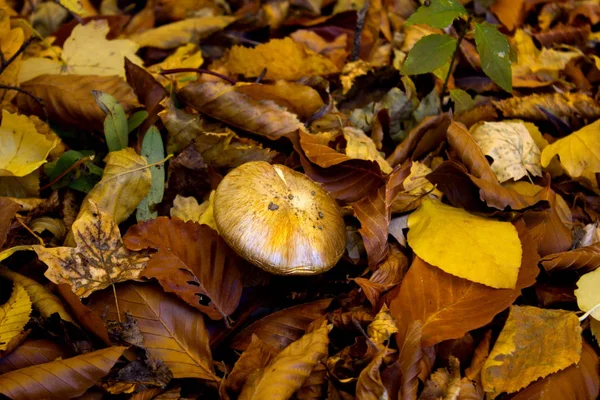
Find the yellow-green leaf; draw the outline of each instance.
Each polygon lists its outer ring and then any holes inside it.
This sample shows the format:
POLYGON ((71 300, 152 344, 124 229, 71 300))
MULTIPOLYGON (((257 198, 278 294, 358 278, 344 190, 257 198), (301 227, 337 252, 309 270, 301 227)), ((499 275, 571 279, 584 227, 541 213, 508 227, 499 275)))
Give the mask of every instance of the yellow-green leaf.
POLYGON ((4 356, 4 352, 12 350, 16 345, 10 342, 20 335, 28 321, 32 308, 32 303, 25 289, 19 283, 14 283, 12 292, 10 297, 4 304, 0 305, 0 357, 4 356))
POLYGON ((424 260, 450 274, 495 288, 515 288, 521 262, 522 250, 516 228, 510 223, 498 221, 473 215, 462 209, 456 208, 428 199, 414 212, 408 217, 408 243, 416 254, 424 260))

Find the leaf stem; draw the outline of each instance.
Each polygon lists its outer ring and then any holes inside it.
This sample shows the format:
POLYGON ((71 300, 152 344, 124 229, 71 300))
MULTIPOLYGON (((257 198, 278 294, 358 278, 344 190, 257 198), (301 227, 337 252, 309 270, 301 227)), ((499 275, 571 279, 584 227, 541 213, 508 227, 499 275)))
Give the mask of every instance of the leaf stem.
POLYGON ((45 244, 44 240, 33 231, 21 218, 17 213, 15 216, 15 218, 21 226, 25 229, 40 242, 41 246, 45 246, 45 244))
POLYGON ((119 309, 118 299, 116 291, 115 284, 113 283, 112 282, 111 287, 112 287, 115 301, 116 309, 118 320, 121 324, 122 321, 120 313, 120 307, 119 309))
POLYGON ((585 313, 585 314, 580 317, 579 316, 579 321, 582 322, 595 311, 599 308, 600 308, 600 303, 598 304, 597 304, 592 308, 585 313))
POLYGON ((162 75, 172 74, 186 72, 195 72, 201 74, 206 74, 218 77, 228 82, 233 85, 237 83, 236 81, 226 76, 216 72, 210 70, 199 68, 177 68, 173 69, 162 70, 160 73, 162 75))
POLYGON ((451 59, 449 67, 448 72, 444 81, 440 95, 440 101, 443 105, 443 99, 447 90, 449 79, 452 73, 453 66, 460 50, 460 44, 464 39, 468 31, 473 18, 473 16, 469 13, 464 29, 460 33, 457 39, 456 47, 451 59))
POLYGON ((168 160, 174 156, 173 154, 170 154, 162 160, 159 161, 142 167, 135 168, 113 176, 105 180, 101 180, 99 184, 103 184, 112 179, 114 179, 124 175, 142 170, 165 163, 168 160))

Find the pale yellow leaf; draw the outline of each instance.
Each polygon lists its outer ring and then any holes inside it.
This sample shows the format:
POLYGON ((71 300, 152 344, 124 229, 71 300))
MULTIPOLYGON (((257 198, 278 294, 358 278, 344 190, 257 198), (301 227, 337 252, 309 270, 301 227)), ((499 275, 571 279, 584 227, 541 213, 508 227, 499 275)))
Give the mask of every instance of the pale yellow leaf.
POLYGON ((418 196, 428 194, 438 198, 442 198, 442 193, 433 186, 434 185, 425 178, 433 170, 423 163, 417 161, 413 161, 410 169, 410 173, 403 182, 404 192, 414 196, 418 196))
POLYGON ((56 142, 49 141, 44 135, 38 133, 33 122, 26 116, 22 115, 12 114, 5 110, 2 110, 2 123, 0 126, 0 176, 11 176, 22 177, 32 172, 46 162, 46 159, 51 150, 56 146, 56 142))
POLYGON ((81 0, 59 0, 59 3, 68 10, 75 14, 76 14, 83 17, 87 16, 87 12, 83 6, 81 0))
POLYGON ((452 207, 427 198, 419 208, 408 217, 408 244, 420 258, 450 274, 495 288, 515 288, 521 262, 522 248, 516 229, 510 222, 503 222, 473 215, 462 209, 452 207))
POLYGON ((367 333, 369 337, 374 343, 381 344, 390 339, 391 335, 399 331, 394 319, 390 314, 388 307, 384 304, 381 309, 367 328, 367 333))
POLYGON ((19 337, 29 319, 31 311, 31 301, 25 289, 19 283, 14 283, 11 295, 5 303, 0 305, 0 357, 2 357, 4 352, 15 346, 11 341, 19 337))
POLYGON ((159 73, 163 70, 166 70, 180 68, 199 68, 204 62, 201 52, 195 44, 191 43, 188 43, 177 48, 174 53, 170 55, 163 61, 148 68, 148 71, 154 74, 155 78, 165 86, 173 80, 178 81, 178 87, 182 87, 191 82, 195 81, 197 74, 193 72, 185 72, 174 74, 169 74, 167 78, 159 73))
POLYGON ((176 217, 186 221, 192 221, 210 226, 212 229, 217 230, 216 225, 214 220, 213 209, 214 195, 215 191, 213 190, 210 195, 209 199, 200 204, 197 201, 194 197, 185 197, 177 195, 173 203, 173 208, 171 208, 170 213, 171 217, 176 217))
MULTIPOLYGON (((598 268, 581 276, 577 282, 577 288, 574 292, 577 299, 577 303, 580 310, 587 312, 594 308, 596 305, 600 304, 600 268, 598 268)), ((592 312, 591 316, 600 322, 600 308, 599 308, 592 312)))
POLYGON ((343 130, 343 135, 347 142, 346 153, 349 157, 359 159, 378 162, 382 172, 388 174, 392 172, 392 168, 389 164, 377 149, 375 144, 372 139, 365 134, 362 130, 351 127, 345 127, 343 130))

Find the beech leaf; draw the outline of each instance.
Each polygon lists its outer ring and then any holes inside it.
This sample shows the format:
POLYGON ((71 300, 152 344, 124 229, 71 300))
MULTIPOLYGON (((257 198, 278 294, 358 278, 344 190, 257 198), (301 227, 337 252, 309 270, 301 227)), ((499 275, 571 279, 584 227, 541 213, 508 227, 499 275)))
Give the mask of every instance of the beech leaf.
POLYGON ((588 246, 568 251, 548 255, 542 258, 541 263, 545 270, 551 273, 567 270, 576 270, 582 273, 588 272, 596 269, 600 263, 600 242, 598 242, 588 246))
POLYGON ((14 283, 11 295, 5 303, 0 305, 0 357, 13 350, 19 343, 14 341, 20 341, 20 336, 25 326, 29 321, 32 308, 32 303, 25 289, 19 283, 14 283))
POLYGON ((236 392, 240 392, 247 379, 260 370, 264 368, 270 363, 277 353, 277 350, 259 339, 256 335, 253 334, 249 345, 236 362, 230 374, 227 378, 226 383, 227 387, 236 392))
POLYGON ((451 274, 496 288, 514 288, 517 282, 522 253, 521 245, 516 228, 511 223, 492 220, 470 214, 463 210, 430 200, 425 200, 419 209, 410 215, 408 221, 409 230, 407 240, 414 252, 426 261, 451 274))
POLYGON ((46 339, 33 340, 29 339, 17 347, 14 351, 0 359, 0 375, 23 368, 53 361, 59 358, 65 358, 66 352, 56 342, 46 339))

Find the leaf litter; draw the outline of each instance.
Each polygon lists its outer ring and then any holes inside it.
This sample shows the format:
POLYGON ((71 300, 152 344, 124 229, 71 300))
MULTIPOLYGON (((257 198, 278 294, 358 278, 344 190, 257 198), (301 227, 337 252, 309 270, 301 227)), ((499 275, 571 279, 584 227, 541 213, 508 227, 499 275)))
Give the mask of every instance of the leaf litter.
POLYGON ((153 1, 61 0, 28 2, 0 0, 0 395, 15 400, 36 398, 219 399, 596 399, 600 394, 600 268, 600 140, 600 65, 598 57, 600 8, 596 2, 409 0, 153 1), (256 171, 245 179, 223 179, 232 171, 256 171), (235 205, 218 193, 235 193, 235 205), (268 231, 270 244, 257 241, 268 231))

